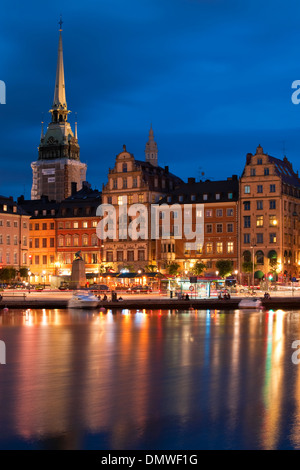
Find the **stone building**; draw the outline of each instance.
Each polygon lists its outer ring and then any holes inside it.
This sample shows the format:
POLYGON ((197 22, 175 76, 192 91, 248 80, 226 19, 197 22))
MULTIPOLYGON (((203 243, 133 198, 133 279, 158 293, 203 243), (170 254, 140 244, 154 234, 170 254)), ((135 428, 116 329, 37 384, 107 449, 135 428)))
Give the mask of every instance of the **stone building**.
POLYGON ((0 196, 0 267, 11 266, 17 269, 21 267, 27 267, 29 261, 28 257, 29 239, 29 217, 13 199, 12 197, 8 197, 0 196))
POLYGON ((187 183, 183 183, 174 191, 162 199, 159 204, 160 236, 157 242, 157 261, 160 269, 165 270, 170 262, 175 262, 180 265, 179 271, 186 274, 191 273, 193 267, 198 260, 206 264, 206 273, 216 274, 216 262, 222 259, 232 261, 232 274, 238 269, 238 230, 239 184, 237 175, 233 176, 221 181, 204 181, 196 182, 194 178, 189 178, 187 183))
POLYGON ((299 241, 300 189, 300 180, 297 173, 293 170, 292 165, 285 156, 282 161, 263 152, 263 148, 259 145, 256 150, 255 156, 249 153, 246 158, 246 164, 240 180, 240 266, 239 270, 243 272, 243 263, 252 262, 254 269, 252 275, 256 279, 266 278, 273 273, 275 264, 278 280, 289 280, 293 277, 298 277, 300 260, 299 241))
POLYGON ((146 161, 137 160, 132 154, 128 152, 124 144, 122 152, 117 155, 114 168, 109 169, 108 183, 103 185, 102 196, 102 202, 113 206, 115 213, 115 220, 114 227, 116 231, 114 235, 103 240, 103 258, 105 263, 116 271, 127 269, 137 271, 150 264, 156 264, 156 242, 151 237, 151 205, 156 203, 166 194, 173 191, 183 181, 178 177, 172 174, 167 166, 163 168, 158 165, 158 155, 157 146, 154 140, 152 126, 149 133, 149 140, 146 145, 145 153, 146 161), (137 238, 130 237, 130 227, 134 226, 138 217, 140 223, 138 229, 140 233, 137 238))
POLYGON ((70 112, 67 107, 65 85, 62 40, 62 31, 60 28, 57 67, 53 105, 50 111, 51 115, 51 120, 45 134, 42 127, 40 143, 38 150, 39 157, 37 161, 32 162, 33 180, 31 194, 31 199, 39 199, 43 196, 48 196, 49 200, 53 200, 58 202, 70 196, 71 192, 72 182, 76 182, 78 190, 82 187, 82 183, 86 180, 86 165, 80 161, 80 149, 77 136, 77 123, 75 123, 75 135, 68 120, 68 115, 70 112))

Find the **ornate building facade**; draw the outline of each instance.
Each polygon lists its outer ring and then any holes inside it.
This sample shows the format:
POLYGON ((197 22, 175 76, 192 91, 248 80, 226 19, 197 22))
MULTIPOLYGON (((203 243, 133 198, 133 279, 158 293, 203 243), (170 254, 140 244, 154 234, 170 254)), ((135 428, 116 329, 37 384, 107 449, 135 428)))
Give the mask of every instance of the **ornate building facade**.
POLYGON ((116 218, 116 233, 113 238, 107 238, 103 240, 103 261, 117 271, 127 268, 136 271, 143 269, 148 265, 156 263, 156 241, 151 236, 151 205, 156 203, 166 194, 173 191, 183 181, 178 177, 172 174, 167 166, 163 168, 158 166, 157 147, 153 135, 152 126, 149 135, 149 140, 146 145, 145 153, 146 161, 136 160, 132 154, 128 152, 124 144, 122 152, 117 155, 114 168, 109 169, 108 183, 102 187, 102 202, 114 207, 116 218), (141 235, 136 239, 131 238, 128 230, 138 216, 141 235))
POLYGON ((285 156, 282 161, 263 152, 263 148, 259 145, 256 150, 255 156, 249 153, 246 158, 246 164, 240 180, 240 251, 239 255, 240 263, 240 271, 243 271, 243 263, 251 261, 254 266, 254 278, 260 279, 271 274, 275 267, 279 280, 284 281, 299 276, 300 255, 299 240, 300 194, 300 180, 297 173, 293 170, 292 165, 285 156))

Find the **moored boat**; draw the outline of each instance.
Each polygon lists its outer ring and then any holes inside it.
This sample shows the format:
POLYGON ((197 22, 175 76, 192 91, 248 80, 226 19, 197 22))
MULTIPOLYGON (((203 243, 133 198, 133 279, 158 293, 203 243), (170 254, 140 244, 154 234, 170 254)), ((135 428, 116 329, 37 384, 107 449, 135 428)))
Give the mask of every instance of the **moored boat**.
POLYGON ((94 295, 89 292, 81 291, 83 292, 77 291, 76 291, 68 302, 68 307, 71 308, 77 308, 81 309, 96 308, 99 304, 99 299, 94 295))
POLYGON ((239 302, 238 307, 238 308, 243 309, 260 309, 263 307, 262 302, 260 298, 246 298, 248 299, 243 299, 239 302))

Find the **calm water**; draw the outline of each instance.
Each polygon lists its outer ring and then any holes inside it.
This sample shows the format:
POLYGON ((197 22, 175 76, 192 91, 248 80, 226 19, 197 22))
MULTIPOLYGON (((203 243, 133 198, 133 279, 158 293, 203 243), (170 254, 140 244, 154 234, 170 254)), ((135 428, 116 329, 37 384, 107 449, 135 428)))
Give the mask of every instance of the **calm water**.
POLYGON ((6 343, 6 365, 0 365, 0 449, 102 449, 117 450, 281 449, 300 449, 300 366, 292 363, 292 343, 300 338, 300 313, 279 311, 269 312, 213 311, 132 311, 106 312, 73 312, 65 310, 41 310, 28 312, 13 311, 0 315, 0 339, 6 343))

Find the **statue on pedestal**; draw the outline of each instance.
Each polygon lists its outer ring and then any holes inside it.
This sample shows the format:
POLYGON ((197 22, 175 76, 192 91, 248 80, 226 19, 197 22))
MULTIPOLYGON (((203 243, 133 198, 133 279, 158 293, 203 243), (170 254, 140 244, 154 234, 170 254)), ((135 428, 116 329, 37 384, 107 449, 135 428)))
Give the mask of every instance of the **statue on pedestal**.
POLYGON ((71 284, 70 288, 74 289, 78 289, 82 288, 86 286, 86 285, 85 262, 82 257, 81 255, 81 251, 79 251, 75 253, 75 257, 72 263, 71 284))

